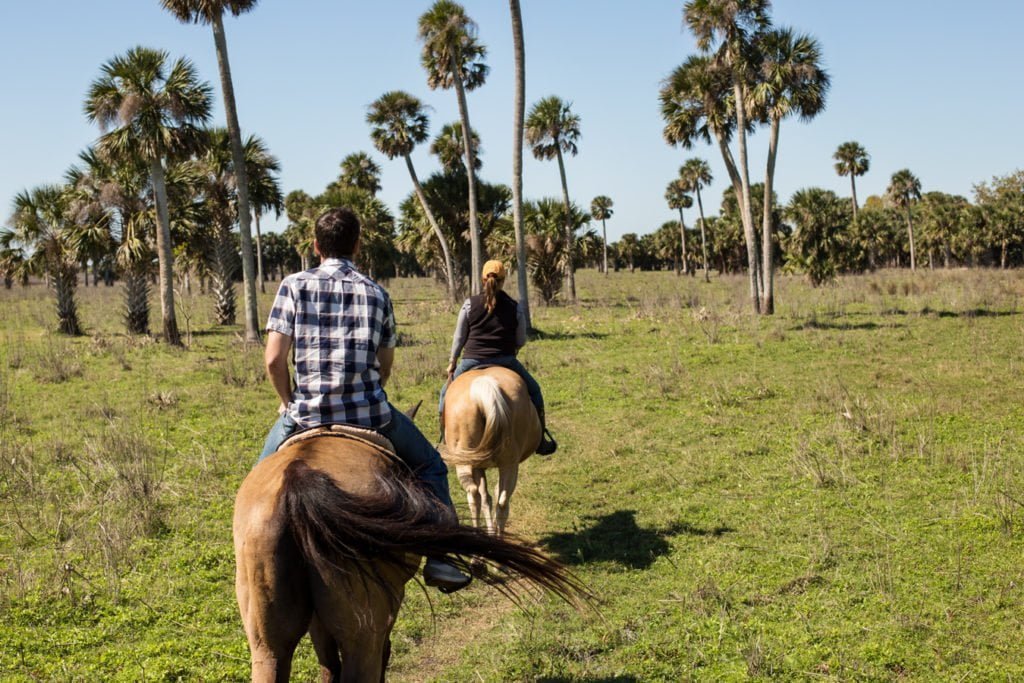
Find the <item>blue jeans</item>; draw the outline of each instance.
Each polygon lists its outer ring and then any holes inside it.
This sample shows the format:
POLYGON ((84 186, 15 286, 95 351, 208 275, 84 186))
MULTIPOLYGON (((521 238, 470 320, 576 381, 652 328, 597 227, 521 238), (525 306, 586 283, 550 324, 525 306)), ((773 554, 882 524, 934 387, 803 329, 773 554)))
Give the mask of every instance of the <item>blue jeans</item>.
MULTIPOLYGON (((465 372, 481 365, 498 365, 514 371, 524 380, 531 401, 542 415, 544 411, 544 403, 540 385, 525 368, 515 356, 502 356, 488 359, 477 359, 463 358, 459 363, 454 371, 452 381, 465 372)), ((438 413, 443 415, 444 402, 449 383, 446 382, 441 390, 438 413)))
MULTIPOLYGON (((448 485, 448 470, 438 452, 418 429, 408 416, 389 404, 392 415, 390 422, 376 430, 391 441, 399 458, 409 466, 414 473, 443 504, 454 511, 448 485)), ((285 439, 297 430, 298 426, 290 416, 286 414, 279 417, 268 434, 260 461, 274 453, 285 439)))

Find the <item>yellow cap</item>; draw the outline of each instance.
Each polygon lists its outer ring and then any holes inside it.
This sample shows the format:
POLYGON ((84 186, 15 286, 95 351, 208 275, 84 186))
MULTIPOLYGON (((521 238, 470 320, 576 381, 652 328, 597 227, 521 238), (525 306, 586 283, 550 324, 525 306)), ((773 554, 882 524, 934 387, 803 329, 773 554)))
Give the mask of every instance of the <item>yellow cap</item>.
POLYGON ((482 278, 486 279, 488 275, 493 275, 500 279, 504 279, 506 276, 505 266, 501 261, 495 260, 489 260, 484 265, 482 271, 482 278))

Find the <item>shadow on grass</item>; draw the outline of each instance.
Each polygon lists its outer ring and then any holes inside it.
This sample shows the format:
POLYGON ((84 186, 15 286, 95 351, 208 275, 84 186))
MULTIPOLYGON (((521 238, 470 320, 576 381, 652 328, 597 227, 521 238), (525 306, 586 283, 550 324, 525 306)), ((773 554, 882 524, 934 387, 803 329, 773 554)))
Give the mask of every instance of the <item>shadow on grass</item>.
POLYGON ((639 683, 639 679, 629 674, 624 676, 598 677, 599 678, 589 677, 544 677, 536 679, 537 683, 639 683))
POLYGON ((707 536, 717 537, 734 530, 724 526, 708 529, 698 528, 684 522, 674 524, 664 529, 638 527, 636 520, 636 510, 621 510, 604 516, 586 518, 592 524, 586 528, 567 533, 556 533, 545 535, 539 542, 565 564, 578 565, 590 562, 614 562, 633 569, 647 569, 658 556, 665 555, 671 550, 667 539, 678 535, 707 536))
POLYGON ((898 323, 892 323, 881 325, 874 322, 850 323, 840 323, 826 322, 818 320, 811 320, 790 329, 797 331, 813 329, 820 330, 874 330, 884 328, 890 328, 905 327, 905 325, 898 323))
POLYGON ((600 340, 608 337, 608 333, 596 332, 545 332, 537 328, 532 328, 529 334, 530 338, 534 340, 547 340, 558 341, 580 339, 587 339, 600 340))
POLYGON ((887 316, 906 316, 910 315, 927 316, 931 316, 939 318, 969 318, 992 317, 1004 317, 1021 315, 1020 311, 995 310, 984 308, 976 308, 959 311, 941 310, 932 309, 926 306, 918 311, 912 311, 896 308, 889 308, 882 311, 880 315, 887 316))

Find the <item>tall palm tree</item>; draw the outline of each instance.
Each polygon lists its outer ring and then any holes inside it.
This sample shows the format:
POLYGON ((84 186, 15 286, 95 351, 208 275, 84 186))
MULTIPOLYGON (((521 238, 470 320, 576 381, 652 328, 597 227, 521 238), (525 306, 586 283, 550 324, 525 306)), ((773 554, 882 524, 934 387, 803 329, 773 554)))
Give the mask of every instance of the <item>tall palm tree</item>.
POLYGON ((261 328, 257 309, 256 288, 256 276, 250 222, 250 207, 243 141, 238 118, 222 15, 227 12, 236 17, 253 9, 259 0, 161 0, 162 6, 183 23, 210 24, 213 31, 233 161, 238 182, 237 199, 244 287, 245 321, 245 337, 247 342, 259 342, 261 328))
POLYGON ((853 219, 856 223, 859 209, 857 199, 855 177, 865 175, 870 169, 870 156, 863 147, 854 140, 840 144, 833 156, 836 161, 835 170, 841 176, 849 175, 851 180, 853 219))
POLYGON ((684 20, 697 40, 698 48, 712 57, 713 63, 727 72, 732 85, 732 106, 737 142, 736 169, 739 175, 741 216, 744 223, 752 281, 755 312, 760 312, 758 265, 750 186, 747 148, 749 85, 752 80, 756 51, 752 48, 758 35, 770 26, 768 14, 771 0, 689 0, 684 7, 684 20))
POLYGON ((358 188, 375 196, 381 190, 381 168, 365 151, 348 154, 340 163, 341 172, 338 180, 344 185, 358 188))
POLYGON ((513 41, 515 83, 514 87, 513 122, 513 175, 512 184, 513 206, 513 226, 516 244, 517 278, 519 297, 519 305, 525 316, 528 330, 532 327, 532 320, 530 316, 529 297, 527 278, 527 249, 523 225, 522 172, 525 110, 525 51, 520 0, 509 0, 513 41))
POLYGON ((921 185, 919 179, 911 173, 910 169, 903 169, 893 174, 890 184, 887 190, 887 198, 894 207, 905 209, 912 271, 916 271, 916 255, 913 226, 912 205, 921 198, 921 185))
POLYGON ((557 159, 559 168, 566 222, 565 226, 567 247, 569 251, 565 274, 568 296, 571 301, 576 302, 576 294, 572 252, 574 242, 573 227, 569 219, 571 205, 567 185, 563 154, 577 155, 578 150, 577 143, 580 137, 580 117, 571 111, 571 103, 565 102, 556 96, 548 96, 535 103, 532 107, 525 123, 525 135, 535 158, 542 160, 557 159))
MULTIPOLYGON (((660 91, 661 113, 664 120, 663 137, 668 144, 691 149, 697 141, 717 144, 730 179, 733 192, 738 199, 743 197, 743 182, 730 146, 737 124, 730 104, 732 89, 730 73, 709 56, 691 56, 666 79, 660 91)), ((752 216, 748 219, 740 201, 738 205, 743 238, 746 248, 751 301, 755 312, 759 311, 759 262, 752 216)))
POLYGON ((468 182, 471 249, 471 288, 474 295, 481 291, 482 245, 477 214, 477 192, 471 128, 465 92, 483 86, 489 69, 483 61, 487 49, 477 40, 477 25, 466 13, 462 6, 451 0, 437 0, 418 20, 418 35, 423 44, 420 61, 427 72, 427 83, 431 89, 455 87, 461 120, 468 182))
POLYGON ((683 213, 683 208, 692 208, 693 200, 687 192, 686 184, 680 177, 669 182, 664 195, 669 208, 678 210, 679 214, 680 241, 682 258, 682 273, 690 274, 688 262, 688 257, 686 243, 686 230, 683 213))
POLYGON ((167 343, 181 345, 174 307, 173 280, 173 260, 164 163, 198 149, 206 138, 199 126, 209 118, 211 106, 211 88, 200 81, 191 62, 181 57, 168 67, 169 56, 164 52, 138 46, 104 64, 100 77, 91 84, 85 104, 85 115, 105 132, 96 144, 99 152, 126 163, 139 159, 148 165, 152 184, 157 222, 157 248, 163 333, 167 343))
POLYGON ((701 188, 710 185, 713 179, 709 166, 705 160, 698 158, 691 158, 686 161, 680 169, 680 176, 687 190, 695 193, 699 211, 703 266, 705 282, 709 282, 709 273, 706 229, 701 194, 701 188))
POLYGON ((257 136, 251 134, 245 142, 244 151, 246 170, 246 177, 249 187, 248 195, 254 215, 255 241, 258 279, 261 293, 265 293, 264 253, 260 222, 262 215, 272 210, 279 218, 284 206, 282 190, 277 175, 280 171, 280 162, 269 150, 265 142, 257 136))
MULTIPOLYGON (((440 132, 431 143, 429 150, 431 154, 436 155, 441 165, 447 173, 459 173, 465 171, 465 143, 463 139, 463 130, 459 122, 444 125, 440 132)), ((480 170, 482 163, 480 156, 480 139, 475 129, 472 133, 471 145, 473 153, 474 170, 480 170)))
POLYGON ((371 138, 376 148, 390 159, 401 156, 405 161, 419 202, 441 247, 449 297, 454 301, 457 296, 454 266, 448 242, 431 210, 416 173, 411 157, 413 149, 428 138, 429 120, 419 99, 403 91, 390 91, 381 96, 368 107, 367 122, 371 127, 371 138))
POLYGON ((774 282, 773 187, 781 120, 796 114, 802 121, 810 121, 825 109, 825 100, 830 84, 830 77, 822 67, 821 45, 813 37, 795 33, 791 28, 779 28, 765 32, 758 42, 762 60, 758 82, 753 88, 752 97, 756 110, 769 121, 770 130, 763 202, 761 246, 762 260, 761 313, 768 315, 774 314, 774 282))
POLYGON ((613 202, 610 197, 603 195, 599 195, 592 200, 591 207, 591 215, 593 219, 602 221, 603 258, 602 263, 602 272, 607 276, 608 270, 608 252, 607 243, 606 220, 613 215, 613 202))
POLYGON ((65 334, 75 336, 82 334, 75 298, 79 255, 77 248, 76 226, 69 204, 69 192, 67 186, 55 185, 44 185, 17 194, 13 201, 11 220, 12 236, 4 241, 21 246, 29 254, 27 266, 30 272, 45 275, 54 288, 59 330, 65 334))

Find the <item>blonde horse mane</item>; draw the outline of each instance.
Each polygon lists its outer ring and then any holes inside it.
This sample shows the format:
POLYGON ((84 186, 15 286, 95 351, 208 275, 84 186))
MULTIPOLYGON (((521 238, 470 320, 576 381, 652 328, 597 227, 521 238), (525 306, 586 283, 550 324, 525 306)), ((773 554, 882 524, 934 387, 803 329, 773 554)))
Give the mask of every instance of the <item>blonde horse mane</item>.
POLYGON ((474 448, 467 448, 450 445, 446 448, 446 460, 453 465, 476 465, 487 460, 508 446, 512 429, 512 417, 511 408, 500 388, 498 380, 490 376, 482 375, 472 380, 469 391, 469 396, 476 405, 484 420, 483 432, 479 442, 474 448))

